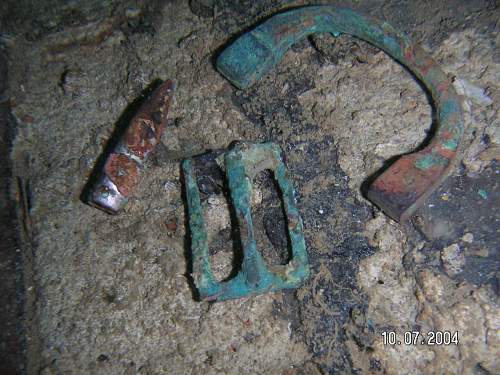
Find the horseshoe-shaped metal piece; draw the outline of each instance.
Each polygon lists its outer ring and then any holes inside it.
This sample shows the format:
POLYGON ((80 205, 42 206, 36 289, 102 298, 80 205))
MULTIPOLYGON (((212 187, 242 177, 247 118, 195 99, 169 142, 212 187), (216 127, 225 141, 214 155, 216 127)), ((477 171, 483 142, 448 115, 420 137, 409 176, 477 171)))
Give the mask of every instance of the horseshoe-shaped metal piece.
POLYGON ((330 6, 309 6, 288 11, 274 16, 237 39, 221 53, 217 60, 217 69, 238 88, 245 89, 253 84, 278 63, 286 52, 294 43, 310 34, 325 32, 338 36, 343 33, 349 34, 366 41, 379 48, 406 67, 420 80, 431 93, 437 117, 435 134, 427 146, 420 151, 403 156, 377 177, 369 188, 367 195, 369 199, 395 220, 406 221, 447 176, 455 164, 458 149, 464 130, 464 122, 460 99, 453 87, 451 81, 432 58, 419 46, 412 45, 407 37, 386 23, 373 21, 349 9, 340 9, 330 6))

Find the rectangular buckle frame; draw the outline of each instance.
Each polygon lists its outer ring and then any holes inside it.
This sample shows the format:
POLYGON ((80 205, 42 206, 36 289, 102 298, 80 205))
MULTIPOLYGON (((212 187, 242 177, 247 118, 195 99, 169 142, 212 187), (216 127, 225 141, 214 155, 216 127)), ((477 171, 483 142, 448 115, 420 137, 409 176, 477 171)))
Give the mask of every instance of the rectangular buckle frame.
POLYGON ((211 268, 208 242, 197 180, 193 172, 191 159, 184 160, 182 166, 184 175, 191 237, 192 265, 192 276, 201 300, 216 301, 246 297, 257 294, 299 287, 308 277, 310 272, 303 230, 303 223, 297 208, 293 185, 287 177, 285 165, 281 157, 281 148, 273 143, 247 143, 239 142, 223 155, 226 175, 232 203, 236 214, 243 254, 241 267, 236 276, 226 281, 217 281, 211 268), (291 260, 285 265, 268 266, 258 249, 254 234, 250 203, 252 195, 252 181, 257 174, 266 169, 271 170, 281 191, 291 249, 291 260))

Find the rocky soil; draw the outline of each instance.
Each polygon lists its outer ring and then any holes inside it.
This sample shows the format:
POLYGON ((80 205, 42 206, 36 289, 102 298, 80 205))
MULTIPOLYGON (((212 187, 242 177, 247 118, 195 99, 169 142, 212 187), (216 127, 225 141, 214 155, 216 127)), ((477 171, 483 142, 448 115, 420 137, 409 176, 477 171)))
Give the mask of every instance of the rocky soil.
MULTIPOLYGON (((344 4, 388 22, 409 34, 443 66, 464 98, 467 126, 462 164, 405 226, 389 219, 363 197, 363 187, 369 177, 393 157, 417 148, 432 128, 432 109, 422 88, 404 68, 373 46, 352 38, 318 35, 296 44, 274 71, 246 91, 238 90, 214 70, 213 59, 234 35, 281 8, 309 3, 305 1, 105 1, 7 1, 0 5, 0 40, 8 58, 8 86, 5 94, 10 104, 12 136, 10 200, 16 204, 22 268, 23 346, 23 371, 29 374, 426 374, 500 374, 500 285, 500 168, 500 72, 498 4, 492 1, 460 2, 348 1, 344 4), (301 289, 218 303, 196 302, 186 276, 189 254, 179 160, 208 150, 226 148, 233 140, 274 141, 283 148, 291 178, 296 186, 313 273, 301 289), (110 216, 83 203, 80 196, 97 159, 115 130, 131 116, 156 80, 174 79, 177 87, 167 131, 146 169, 137 195, 120 215, 110 216), (406 332, 458 331, 459 345, 384 345, 382 333, 392 331, 402 338, 406 332)), ((267 175, 258 176, 253 201, 257 235, 267 257, 279 262, 287 248, 280 202, 267 175)), ((230 273, 232 259, 230 214, 224 196, 212 196, 204 201, 214 266, 220 279, 230 273)))

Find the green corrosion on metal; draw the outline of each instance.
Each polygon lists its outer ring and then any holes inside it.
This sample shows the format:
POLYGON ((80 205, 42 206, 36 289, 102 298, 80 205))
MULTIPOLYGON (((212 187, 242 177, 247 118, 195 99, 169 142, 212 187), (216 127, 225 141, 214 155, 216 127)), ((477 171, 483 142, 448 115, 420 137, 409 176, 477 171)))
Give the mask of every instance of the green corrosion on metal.
POLYGON ((299 40, 314 33, 329 33, 336 37, 344 33, 351 34, 367 41, 385 50, 398 60, 404 60, 404 51, 410 44, 406 36, 396 31, 388 23, 376 24, 350 9, 337 9, 331 6, 309 6, 288 11, 274 16, 254 29, 240 37, 228 48, 221 53, 217 60, 217 69, 239 88, 244 89, 256 82, 264 74, 276 65, 291 46, 299 40))
POLYGON ((267 292, 299 287, 310 274, 303 230, 303 224, 296 205, 294 189, 286 174, 286 169, 281 157, 281 149, 273 143, 254 144, 250 143, 236 143, 224 156, 225 169, 232 203, 237 218, 243 254, 241 268, 235 277, 227 281, 220 282, 215 279, 211 268, 207 236, 197 182, 193 172, 192 161, 188 159, 183 162, 183 169, 188 207, 193 267, 192 275, 201 300, 217 301, 244 297, 267 292), (285 265, 268 266, 258 250, 254 234, 250 204, 252 193, 252 182, 255 176, 263 170, 271 170, 281 191, 286 217, 291 250, 291 260, 285 265))
POLYGON ((412 44, 406 35, 396 30, 389 23, 372 20, 352 10, 326 6, 307 6, 286 11, 275 15, 235 40, 218 56, 216 64, 218 71, 240 89, 245 89, 257 82, 263 75, 276 66, 286 52, 294 43, 314 33, 329 33, 336 37, 342 34, 348 34, 363 40, 379 48, 406 67, 419 79, 430 92, 437 115, 436 127, 433 139, 426 147, 415 153, 404 155, 376 178, 368 190, 368 198, 380 207, 389 215, 397 220, 406 220, 439 185, 449 172, 454 163, 464 131, 464 124, 460 98, 454 89, 451 81, 434 60, 420 47, 412 44))
POLYGON ((442 146, 447 149, 450 150, 456 150, 458 146, 458 141, 455 139, 450 139, 446 140, 443 140, 442 142, 442 146))
POLYGON ((441 165, 446 166, 448 162, 447 159, 443 158, 441 155, 433 153, 421 157, 418 161, 417 159, 416 164, 415 162, 417 168, 422 169, 428 169, 437 166, 441 165))
POLYGON ((480 189, 479 188, 478 193, 481 197, 481 198, 485 200, 488 199, 488 193, 487 191, 483 189, 480 189))

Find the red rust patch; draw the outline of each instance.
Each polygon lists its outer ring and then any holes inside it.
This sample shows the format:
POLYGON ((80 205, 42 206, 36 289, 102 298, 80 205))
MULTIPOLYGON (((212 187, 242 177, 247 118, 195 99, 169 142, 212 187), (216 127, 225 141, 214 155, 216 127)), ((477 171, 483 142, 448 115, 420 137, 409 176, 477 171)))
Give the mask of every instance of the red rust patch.
POLYGON ((440 176, 443 171, 442 167, 438 166, 426 169, 425 171, 415 168, 415 164, 418 154, 413 155, 407 155, 400 158, 373 183, 374 188, 387 194, 396 194, 400 195, 414 193, 419 196, 425 192, 434 181, 440 176))
POLYGON ((404 55, 406 59, 412 61, 414 58, 413 50, 410 48, 408 48, 404 50, 404 55))
POLYGON ((421 62, 419 67, 422 74, 427 75, 430 70, 436 66, 435 62, 431 59, 429 58, 421 62))
POLYGON ((294 25, 286 24, 281 24, 273 30, 273 34, 275 42, 279 42, 281 40, 286 37, 291 36, 311 27, 314 26, 314 19, 305 19, 299 24, 292 24, 294 25))
POLYGON ((176 217, 172 217, 166 221, 165 224, 166 229, 169 234, 173 234, 177 231, 178 225, 177 219, 176 217))
POLYGON ((135 118, 127 130, 124 139, 125 144, 130 152, 140 158, 143 158, 154 149, 159 140, 159 133, 151 120, 140 118, 135 118))
POLYGON ((442 146, 443 145, 439 143, 434 149, 443 157, 449 160, 451 160, 455 158, 456 154, 456 150, 454 150, 448 149, 442 146))
POLYGON ((120 193, 126 197, 132 195, 138 182, 139 176, 139 164, 125 155, 119 154, 111 154, 108 158, 104 167, 104 172, 117 187, 120 193))
POLYGON ((166 126, 168 109, 173 89, 173 83, 167 80, 154 91, 151 98, 141 106, 138 112, 131 122, 124 135, 123 141, 129 152, 143 160, 154 148, 159 142, 166 126))
POLYGON ((436 86, 436 88, 438 92, 442 92, 447 91, 451 83, 450 80, 446 80, 441 82, 436 86))

